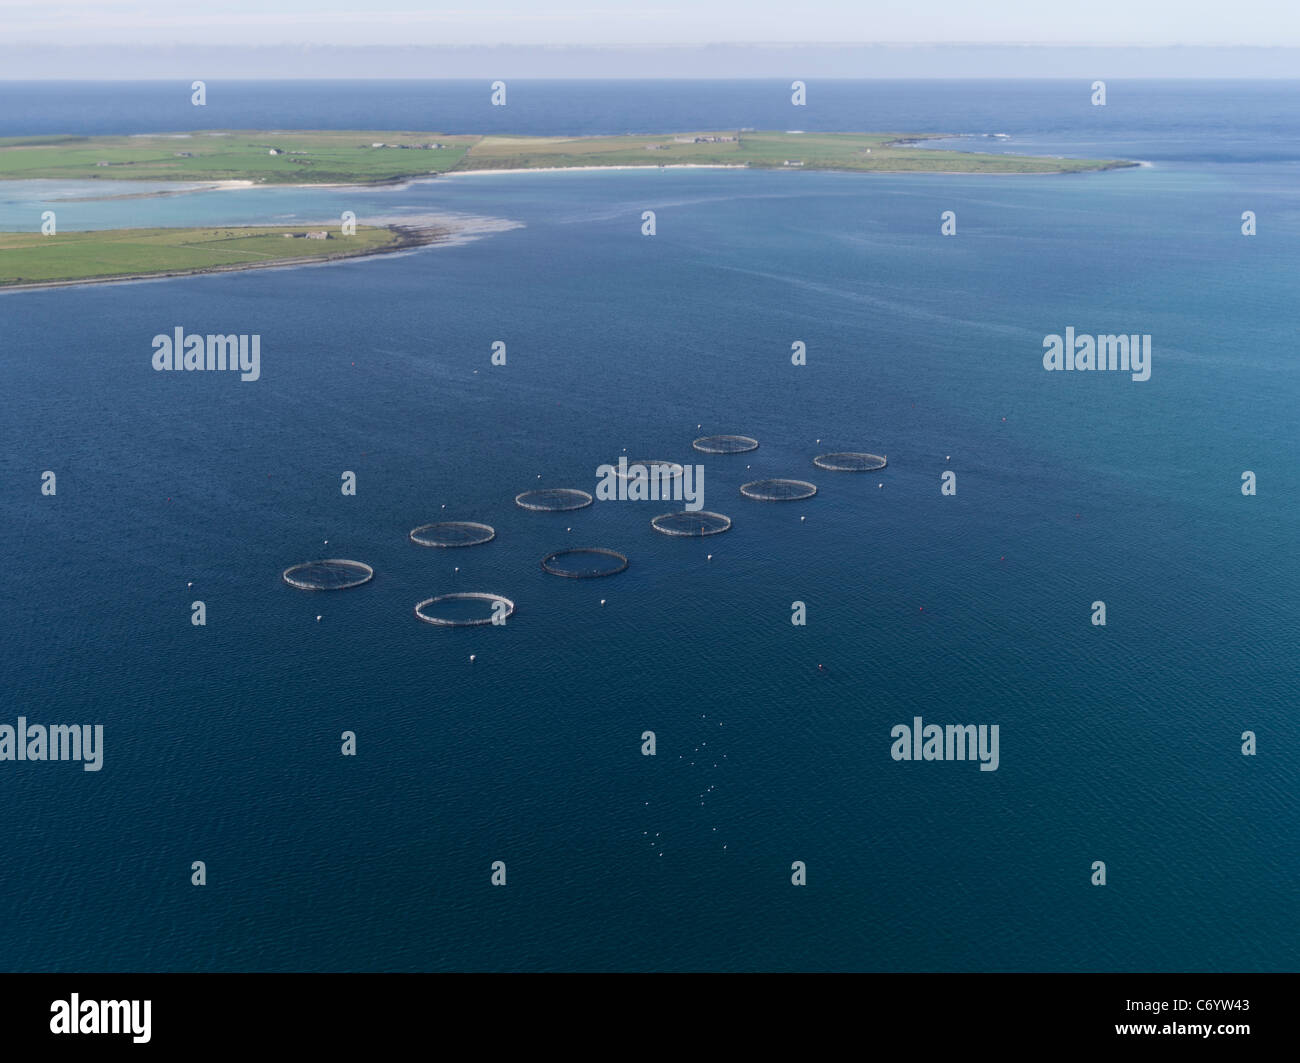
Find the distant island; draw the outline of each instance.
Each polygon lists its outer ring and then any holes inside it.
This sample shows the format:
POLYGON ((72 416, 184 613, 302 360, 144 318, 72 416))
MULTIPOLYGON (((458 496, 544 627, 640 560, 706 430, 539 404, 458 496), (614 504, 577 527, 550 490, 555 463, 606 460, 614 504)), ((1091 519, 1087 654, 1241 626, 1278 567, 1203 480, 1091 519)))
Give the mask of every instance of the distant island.
MULTIPOLYGON (((572 169, 684 167, 733 167, 775 170, 826 170, 881 173, 1070 174, 1137 165, 1131 162, 939 150, 918 146, 940 134, 756 132, 743 131, 583 137, 480 136, 381 131, 226 131, 103 137, 63 136, 0 138, 0 180, 25 180, 178 182, 177 194, 206 187, 327 186, 375 186, 461 173, 572 169)), ((0 289, 58 286, 292 265, 393 252, 451 237, 450 226, 361 225, 345 236, 336 222, 328 226, 246 226, 79 231, 0 233, 0 289)), ((174 194, 156 188, 141 192, 115 192, 83 198, 132 198, 174 194)))
POLYGON ((64 136, 0 138, 0 179, 96 179, 206 182, 243 180, 256 184, 361 184, 388 183, 455 172, 600 167, 712 166, 903 173, 1063 174, 1137 165, 1132 162, 938 150, 917 145, 943 137, 939 134, 755 132, 743 131, 583 137, 483 136, 383 131, 223 131, 105 137, 64 136))

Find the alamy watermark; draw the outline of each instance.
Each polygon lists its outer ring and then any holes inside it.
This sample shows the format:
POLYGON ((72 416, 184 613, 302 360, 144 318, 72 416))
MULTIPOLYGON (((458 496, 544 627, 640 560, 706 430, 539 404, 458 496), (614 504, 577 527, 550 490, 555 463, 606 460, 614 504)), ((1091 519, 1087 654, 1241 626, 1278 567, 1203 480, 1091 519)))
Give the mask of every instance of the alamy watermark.
POLYGON ((920 716, 913 718, 912 725, 898 724, 891 729, 890 736, 895 740, 891 747, 891 757, 896 761, 980 761, 980 771, 996 771, 999 765, 999 725, 972 724, 943 726, 935 724, 924 725, 920 716))
POLYGON ((257 381, 260 377, 260 335, 186 334, 182 326, 175 326, 172 335, 158 334, 152 340, 153 350, 152 365, 155 371, 202 371, 226 370, 239 371, 241 381, 257 381))
POLYGON ((598 480, 595 495, 598 500, 669 501, 681 501, 689 512, 703 509, 704 469, 702 465, 680 465, 672 462, 628 463, 627 457, 620 457, 617 465, 604 464, 597 467, 596 473, 598 480))
POLYGON ((1076 335, 1073 326, 1066 328, 1064 336, 1053 334, 1045 336, 1043 342, 1044 353, 1042 361, 1044 369, 1049 371, 1102 370, 1131 372, 1133 381, 1145 381, 1150 379, 1152 356, 1150 335, 1076 335))
POLYGON ((51 1017, 49 1026, 52 1034, 90 1034, 131 1035, 133 1043, 148 1043, 151 1038, 151 1000, 81 1000, 79 994, 73 992, 68 999, 57 999, 50 1004, 51 1017))
POLYGON ((98 771, 102 768, 104 750, 103 725, 54 725, 28 724, 26 716, 18 716, 16 725, 0 724, 0 761, 81 761, 84 771, 98 771))

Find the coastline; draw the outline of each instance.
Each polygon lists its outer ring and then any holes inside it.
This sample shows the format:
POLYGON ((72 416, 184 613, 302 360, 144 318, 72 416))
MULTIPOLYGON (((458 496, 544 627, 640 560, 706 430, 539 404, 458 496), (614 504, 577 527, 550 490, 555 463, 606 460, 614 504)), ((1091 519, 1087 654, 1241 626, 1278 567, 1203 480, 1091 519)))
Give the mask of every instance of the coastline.
POLYGON ((249 189, 386 189, 401 190, 413 184, 455 177, 572 172, 620 172, 666 170, 743 170, 778 173, 841 173, 865 176, 894 175, 927 176, 1047 177, 1109 172, 1122 169, 1150 167, 1151 163, 1140 160, 1117 160, 1110 164, 1083 171, 1059 170, 1027 171, 985 171, 922 169, 874 169, 754 166, 748 163, 708 163, 634 164, 466 169, 457 169, 371 181, 319 183, 269 184, 246 180, 226 180, 196 183, 189 187, 177 189, 157 189, 148 192, 122 193, 100 196, 70 197, 51 202, 101 202, 121 200, 159 198, 216 191, 239 191, 249 189))
POLYGON ((200 186, 186 191, 225 191, 243 188, 256 187, 258 183, 245 179, 233 179, 210 182, 204 182, 200 186))
POLYGON ((649 163, 645 164, 588 165, 580 166, 495 168, 450 170, 429 176, 440 178, 473 175, 499 175, 520 173, 578 172, 589 171, 621 171, 679 169, 754 169, 747 163, 721 164, 701 164, 683 163, 662 164, 649 163))
MULTIPOLYGON (((368 189, 391 188, 400 190, 414 181, 428 180, 438 177, 441 173, 432 172, 428 174, 385 179, 371 182, 298 183, 294 184, 281 183, 269 184, 244 179, 192 182, 186 187, 173 189, 159 188, 146 192, 132 192, 90 196, 62 197, 48 202, 103 202, 136 199, 160 198, 210 192, 237 191, 255 188, 262 189, 368 189)), ((154 182, 153 178, 125 178, 123 182, 134 180, 143 183, 154 182)))
MULTIPOLYGON (((134 199, 160 198, 213 191, 224 191, 257 186, 255 181, 243 180, 197 181, 187 187, 171 189, 161 188, 146 192, 126 192, 113 194, 89 196, 74 196, 55 198, 49 201, 65 203, 116 201, 134 199)), ((144 182, 152 179, 128 179, 123 182, 134 180, 144 182)), ((49 178, 37 178, 36 180, 49 180, 49 178)), ((22 180, 17 177, 10 180, 22 180)))
POLYGON ((707 163, 631 164, 463 169, 456 169, 381 181, 323 184, 270 185, 251 182, 222 182, 232 187, 285 188, 311 189, 316 188, 367 188, 398 187, 420 182, 476 175, 497 176, 513 174, 674 170, 742 170, 777 173, 841 173, 865 176, 888 175, 926 176, 931 175, 1004 177, 1045 177, 1107 172, 1151 165, 1139 160, 1117 160, 1090 170, 994 171, 920 169, 865 169, 842 167, 797 167, 755 166, 749 163, 707 163))
MULTIPOLYGON (((990 171, 915 169, 869 169, 805 167, 756 167, 749 164, 658 164, 590 166, 451 170, 419 180, 476 175, 501 175, 523 173, 544 173, 610 171, 643 171, 676 169, 747 170, 776 173, 840 173, 864 176, 897 175, 922 176, 933 175, 987 177, 1037 177, 1070 176, 1146 166, 1151 164, 1133 160, 1118 160, 1111 164, 1084 171, 1058 170, 1028 171, 990 171)), ((295 187, 326 187, 309 185, 295 187)))

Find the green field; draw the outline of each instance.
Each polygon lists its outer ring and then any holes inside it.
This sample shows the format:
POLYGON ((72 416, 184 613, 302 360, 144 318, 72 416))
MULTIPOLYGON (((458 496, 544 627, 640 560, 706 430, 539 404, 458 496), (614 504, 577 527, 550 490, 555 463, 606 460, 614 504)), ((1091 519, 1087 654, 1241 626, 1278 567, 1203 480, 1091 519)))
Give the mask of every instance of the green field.
POLYGON ((1091 171, 1129 164, 1118 160, 1067 159, 948 151, 916 146, 902 141, 932 139, 925 136, 906 138, 899 134, 801 133, 719 131, 709 133, 642 136, 559 138, 487 136, 472 146, 453 170, 594 166, 741 165, 753 168, 907 172, 1046 173, 1091 171), (728 137, 734 141, 681 143, 678 137, 728 137))
POLYGON ((0 179, 32 178, 179 181, 246 180, 268 184, 315 184, 380 182, 445 171, 457 164, 476 137, 447 137, 435 134, 350 132, 232 132, 116 137, 33 137, 0 139, 0 179), (432 151, 416 146, 430 143, 445 145, 432 151), (378 142, 394 146, 371 147, 378 142))
POLYGON ((381 131, 311 132, 214 132, 123 137, 33 137, 0 139, 0 179, 36 178, 175 181, 246 180, 261 184, 376 183, 451 171, 591 166, 740 165, 749 167, 890 172, 1061 173, 1099 170, 1133 164, 1118 160, 1071 159, 949 151, 921 148, 904 141, 931 138, 896 134, 733 132, 587 137, 505 137, 381 131), (696 143, 695 137, 732 138, 696 143))
POLYGON ((251 227, 134 229, 60 233, 51 237, 36 233, 0 233, 0 287, 29 283, 46 283, 265 266, 288 260, 353 256, 403 246, 403 235, 391 229, 359 226, 355 235, 342 237, 335 227, 329 240, 286 239, 284 234, 306 232, 303 226, 291 227, 251 227))

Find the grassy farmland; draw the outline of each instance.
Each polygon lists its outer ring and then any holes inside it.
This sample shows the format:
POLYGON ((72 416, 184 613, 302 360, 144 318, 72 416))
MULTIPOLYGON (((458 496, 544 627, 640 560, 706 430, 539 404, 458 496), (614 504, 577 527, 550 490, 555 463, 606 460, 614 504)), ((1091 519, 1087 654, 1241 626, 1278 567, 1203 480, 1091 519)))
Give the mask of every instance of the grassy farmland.
POLYGON ((798 160, 804 169, 888 172, 1063 173, 1100 170, 1131 164, 1118 160, 1070 159, 928 149, 909 142, 931 138, 879 133, 722 132, 594 137, 514 137, 380 131, 314 132, 231 132, 119 137, 33 137, 0 139, 0 179, 31 178, 178 181, 246 180, 259 184, 379 183, 453 171, 593 166, 730 165, 778 169, 798 160), (696 142, 696 137, 729 138, 696 142))
POLYGON ((316 184, 381 182, 446 171, 460 161, 467 147, 479 138, 391 132, 233 132, 116 137, 33 137, 0 139, 0 179, 29 179, 33 178, 176 181, 246 180, 261 184, 316 184), (418 146, 433 143, 444 145, 434 150, 418 146))
POLYGON ((897 134, 803 133, 721 131, 709 133, 668 135, 562 138, 486 136, 472 145, 453 170, 596 166, 731 165, 784 170, 788 161, 802 163, 802 169, 895 172, 1045 173, 1077 172, 1112 168, 1126 163, 1116 160, 1068 159, 949 151, 920 147, 906 141, 935 139, 931 137, 903 138, 897 134), (682 143, 684 137, 710 137, 735 139, 682 143))
POLYGON ((0 233, 0 288, 22 285, 208 272, 371 254, 412 245, 414 239, 394 229, 358 226, 354 236, 341 237, 335 229, 328 240, 286 239, 285 233, 303 233, 303 226, 293 228, 247 227, 131 229, 60 233, 52 237, 38 233, 0 233))

